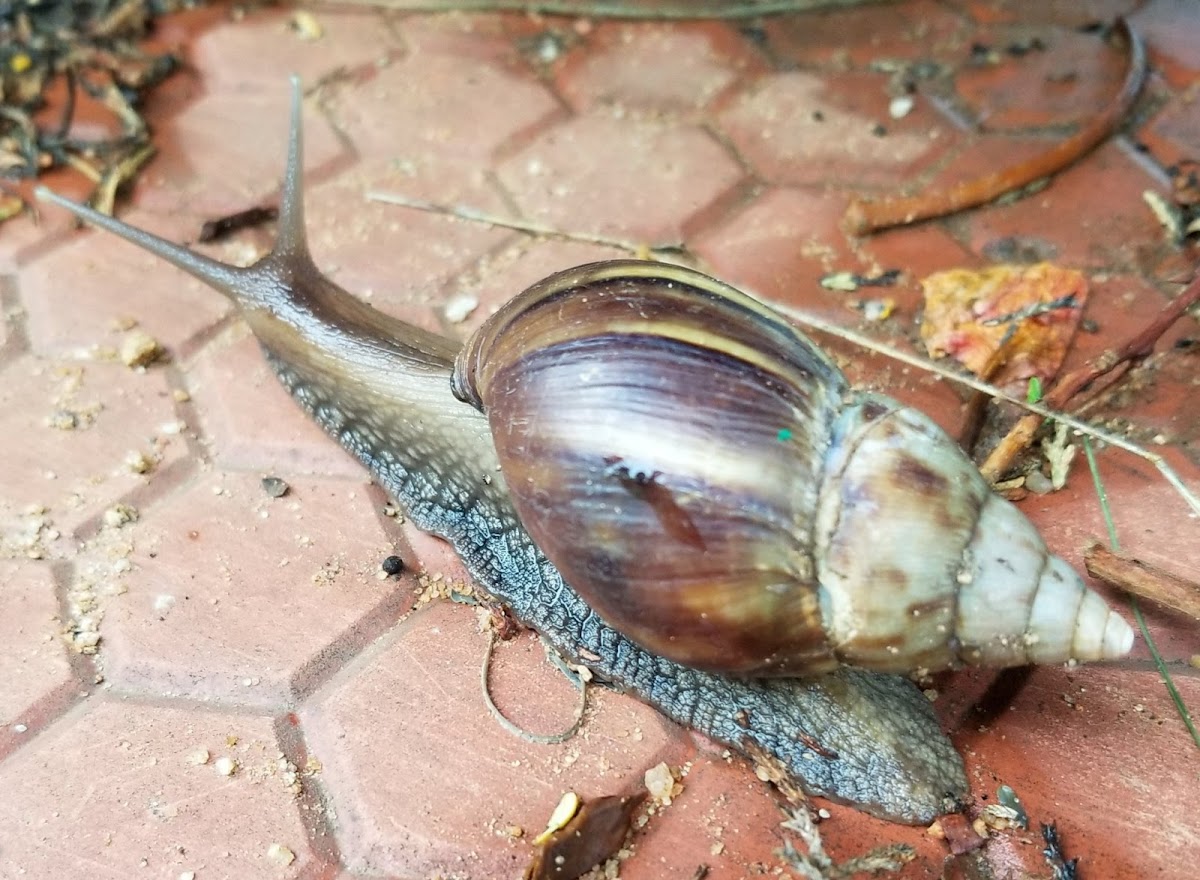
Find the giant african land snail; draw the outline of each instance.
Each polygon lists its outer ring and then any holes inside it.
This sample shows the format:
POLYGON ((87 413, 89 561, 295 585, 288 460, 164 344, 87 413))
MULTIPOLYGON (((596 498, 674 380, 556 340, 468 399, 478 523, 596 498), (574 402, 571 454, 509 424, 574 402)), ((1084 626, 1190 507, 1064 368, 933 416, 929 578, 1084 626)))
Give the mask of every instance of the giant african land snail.
POLYGON ((713 279, 681 268, 631 260, 592 264, 551 276, 504 307, 463 348, 364 306, 319 273, 307 252, 302 208, 299 91, 296 84, 279 238, 271 254, 247 270, 226 266, 43 191, 42 195, 199 277, 234 300, 280 379, 297 401, 407 508, 415 524, 449 539, 479 582, 566 654, 686 724, 779 764, 808 788, 899 820, 924 822, 967 789, 962 766, 919 693, 903 678, 839 665, 847 662, 883 672, 1114 657, 1129 651, 1133 633, 1042 541, 1017 509, 992 495, 971 464, 927 418, 886 398, 852 392, 832 362, 770 309, 713 279), (487 410, 488 422, 454 395, 487 410))

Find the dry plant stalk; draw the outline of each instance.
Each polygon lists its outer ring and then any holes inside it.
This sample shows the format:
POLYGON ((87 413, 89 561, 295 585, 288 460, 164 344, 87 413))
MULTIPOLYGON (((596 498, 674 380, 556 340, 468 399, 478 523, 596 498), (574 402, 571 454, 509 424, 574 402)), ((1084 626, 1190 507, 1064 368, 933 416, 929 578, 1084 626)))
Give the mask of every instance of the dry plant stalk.
POLYGON ((1084 559, 1088 574, 1124 591, 1183 613, 1200 621, 1200 585, 1135 558, 1111 551, 1099 543, 1095 543, 1085 552, 1084 559))
POLYGON ((1035 157, 999 171, 943 189, 908 197, 892 197, 876 201, 852 200, 843 217, 843 227, 849 234, 862 235, 887 228, 951 214, 965 209, 982 205, 1055 174, 1074 163, 1105 139, 1127 114, 1143 85, 1146 63, 1143 41, 1124 18, 1119 18, 1115 24, 1127 43, 1129 60, 1125 79, 1115 99, 1074 135, 1035 157))
MULTIPOLYGON (((1157 341, 1175 321, 1200 300, 1200 271, 1180 295, 1160 311, 1153 321, 1118 348, 1106 351, 1085 365, 1061 377, 1046 394, 1042 402, 1049 408, 1061 409, 1079 393, 1098 379, 1121 367, 1143 360, 1151 354, 1157 341)), ((995 483, 1009 470, 1018 455, 1027 448, 1044 419, 1043 414, 1031 413, 1022 418, 997 445, 980 469, 989 482, 995 483)))
POLYGON ((785 839, 780 855, 787 866, 807 880, 844 880, 863 874, 877 876, 884 872, 897 872, 915 857, 916 853, 911 847, 903 844, 895 844, 878 847, 865 854, 837 864, 826 853, 818 830, 807 808, 802 806, 787 811, 788 819, 781 824, 784 829, 793 833, 803 842, 807 852, 800 852, 790 839, 785 839))
MULTIPOLYGON (((1041 420, 1052 418, 1072 429, 1151 463, 1191 510, 1200 516, 1200 498, 1180 477, 1163 457, 1126 438, 1039 402, 1022 399, 972 375, 956 371, 924 357, 909 353, 800 309, 773 302, 747 289, 742 290, 807 329, 818 331, 927 373, 1014 405, 1036 415, 1041 420)), ((655 259, 666 253, 678 254, 682 246, 654 248, 600 235, 580 234, 550 229, 518 219, 501 217, 466 206, 438 204, 397 194, 371 192, 366 194, 366 200, 389 203, 417 210, 450 216, 470 222, 483 223, 520 231, 530 235, 551 237, 601 244, 634 253, 639 259, 655 259)), ((1199 282, 1199 278, 1183 292, 1185 298, 1199 282)))

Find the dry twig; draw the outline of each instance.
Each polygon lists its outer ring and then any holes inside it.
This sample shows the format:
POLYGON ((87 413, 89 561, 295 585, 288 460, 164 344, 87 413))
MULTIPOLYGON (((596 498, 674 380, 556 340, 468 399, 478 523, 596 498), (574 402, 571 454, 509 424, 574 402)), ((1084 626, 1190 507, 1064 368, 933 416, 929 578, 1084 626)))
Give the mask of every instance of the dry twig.
MULTIPOLYGON (((1060 409, 1066 406, 1074 396, 1100 378, 1119 368, 1142 360, 1151 354, 1156 343, 1166 330, 1200 299, 1200 271, 1177 298, 1162 309, 1153 321, 1118 348, 1106 351, 1085 365, 1061 377, 1046 394, 1043 400, 1044 405, 1053 409, 1060 409)), ((1016 458, 1031 442, 1044 417, 1036 412, 1023 417, 997 445, 980 469, 986 479, 994 483, 1011 467, 1016 458)))
POLYGON ((1124 591, 1181 612, 1200 621, 1200 585, 1135 558, 1113 552, 1096 542, 1085 552, 1084 561, 1089 574, 1124 591))
POLYGON ((1140 37, 1124 18, 1117 20, 1117 28, 1123 35, 1128 47, 1129 63, 1122 87, 1111 104, 1075 134, 1038 156, 985 176, 960 183, 949 188, 907 197, 886 198, 876 201, 852 200, 843 217, 843 226, 849 234, 862 235, 890 227, 946 215, 984 204, 1050 176, 1073 164, 1107 137, 1126 115, 1141 89, 1145 73, 1145 50, 1140 37))

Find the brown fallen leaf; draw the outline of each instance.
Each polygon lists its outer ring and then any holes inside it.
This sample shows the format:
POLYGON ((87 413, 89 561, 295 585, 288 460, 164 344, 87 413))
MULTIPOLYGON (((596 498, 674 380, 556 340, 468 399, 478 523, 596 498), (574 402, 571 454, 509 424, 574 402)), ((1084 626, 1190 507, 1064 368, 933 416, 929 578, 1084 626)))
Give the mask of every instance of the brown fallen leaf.
POLYGON ((535 851, 534 856, 524 875, 525 880, 573 880, 600 863, 604 862, 619 850, 629 830, 633 814, 645 799, 647 793, 643 791, 633 795, 600 797, 584 802, 571 820, 563 827, 547 835, 544 841, 535 851))
POLYGON ((991 371, 990 381, 1015 393, 1022 393, 1027 380, 1035 376, 1046 382, 1055 377, 1076 332, 1088 294, 1088 285, 1083 273, 1044 262, 1033 265, 998 265, 979 271, 954 269, 932 274, 921 281, 925 300, 921 336, 931 356, 952 356, 977 375, 991 371))

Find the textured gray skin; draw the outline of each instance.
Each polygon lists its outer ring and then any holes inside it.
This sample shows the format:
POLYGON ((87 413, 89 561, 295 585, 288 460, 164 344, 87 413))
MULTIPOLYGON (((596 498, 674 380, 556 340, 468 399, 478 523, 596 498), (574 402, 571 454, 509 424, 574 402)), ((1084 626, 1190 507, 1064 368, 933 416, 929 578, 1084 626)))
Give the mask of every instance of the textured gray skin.
POLYGON ((299 86, 297 82, 279 237, 273 252, 249 270, 226 266, 41 189, 39 196, 159 256, 214 287, 235 301, 283 384, 306 412, 365 466, 407 512, 416 526, 449 540, 479 583, 568 657, 589 667, 600 679, 655 706, 671 718, 741 750, 773 757, 804 789, 903 823, 925 824, 968 791, 962 760, 937 724, 927 700, 907 679, 847 668, 817 679, 740 680, 683 667, 646 652, 600 620, 563 580, 519 524, 499 471, 485 417, 452 395, 450 376, 457 344, 394 320, 364 305, 320 275, 307 253, 300 188, 299 86))
MULTIPOLYGON (((730 678, 686 668, 643 650, 599 618, 565 583, 518 522, 497 468, 485 417, 450 397, 450 362, 441 365, 445 401, 415 400, 420 409, 420 437, 396 436, 414 430, 413 415, 394 394, 374 400, 323 390, 317 377, 268 355, 278 378, 314 419, 367 467, 419 528, 449 540, 477 581, 567 657, 588 667, 601 681, 659 707, 669 717, 741 750, 756 747, 780 760, 810 794, 826 796, 895 821, 925 824, 967 790, 961 760, 937 724, 928 702, 905 678, 845 668, 815 680, 730 678)), ((425 353, 427 366, 437 355, 425 353)))
POLYGON ((374 401, 322 389, 318 378, 267 354, 281 381, 320 425, 356 456, 404 507, 417 527, 448 539, 478 582, 567 657, 588 666, 602 681, 651 703, 675 720, 745 751, 754 747, 779 759, 806 791, 851 804, 883 817, 906 823, 926 823, 965 793, 967 785, 960 758, 938 726, 926 698, 907 679, 846 668, 816 679, 734 679, 683 667, 647 652, 604 623, 566 584, 519 524, 496 467, 485 417, 450 397, 450 362, 444 362, 445 406, 423 406, 419 437, 407 435, 414 430, 410 411, 405 418, 394 394, 374 401))

